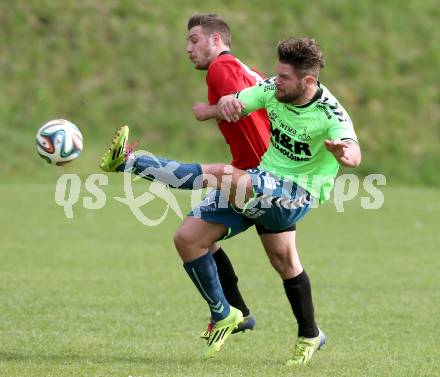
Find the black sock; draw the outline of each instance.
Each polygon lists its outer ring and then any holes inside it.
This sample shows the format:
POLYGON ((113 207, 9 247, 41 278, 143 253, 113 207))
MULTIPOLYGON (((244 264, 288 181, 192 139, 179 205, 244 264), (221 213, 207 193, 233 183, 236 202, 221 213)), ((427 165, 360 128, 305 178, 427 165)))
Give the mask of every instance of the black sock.
POLYGON ((284 280, 284 286, 286 294, 298 324, 298 336, 301 336, 311 338, 315 337, 319 335, 319 331, 314 318, 314 310, 311 291, 311 285, 308 276, 304 270, 296 277, 284 280))
POLYGON ((238 285, 238 279, 236 275, 232 265, 228 257, 221 247, 216 252, 212 254, 215 262, 217 266, 218 273, 223 292, 229 304, 238 309, 243 313, 243 317, 249 315, 249 310, 244 301, 239 290, 238 285))

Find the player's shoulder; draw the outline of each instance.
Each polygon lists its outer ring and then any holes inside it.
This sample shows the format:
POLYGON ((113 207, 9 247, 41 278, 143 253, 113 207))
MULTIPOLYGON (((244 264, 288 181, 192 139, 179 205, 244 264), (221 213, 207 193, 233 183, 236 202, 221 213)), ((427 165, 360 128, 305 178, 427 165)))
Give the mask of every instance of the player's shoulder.
POLYGON ((274 76, 275 77, 271 77, 257 83, 257 86, 263 90, 263 92, 271 92, 275 93, 276 89, 275 82, 276 77, 274 76))
POLYGON ((265 97, 267 101, 271 101, 270 100, 275 98, 276 87, 275 84, 275 78, 277 77, 272 77, 257 82, 252 88, 252 89, 255 93, 259 93, 259 95, 265 97))
POLYGON ((223 80, 227 77, 229 81, 234 77, 240 76, 240 69, 239 65, 235 61, 235 57, 230 54, 224 54, 214 59, 208 68, 206 76, 208 83, 212 80, 223 80))
POLYGON ((213 70, 222 69, 226 67, 236 66, 238 67, 239 66, 239 62, 237 60, 235 56, 230 53, 226 53, 220 55, 214 59, 211 63, 208 68, 208 71, 213 70))
POLYGON ((238 99, 242 93, 246 93, 248 95, 254 96, 265 100, 263 101, 267 104, 275 100, 275 96, 276 88, 274 81, 275 81, 275 77, 274 77, 259 81, 254 85, 244 89, 240 92, 236 94, 238 99))
POLYGON ((320 84, 321 91, 321 95, 316 102, 316 108, 321 111, 322 111, 325 116, 328 120, 335 120, 339 122, 352 122, 347 112, 340 103, 334 95, 324 85, 320 84))

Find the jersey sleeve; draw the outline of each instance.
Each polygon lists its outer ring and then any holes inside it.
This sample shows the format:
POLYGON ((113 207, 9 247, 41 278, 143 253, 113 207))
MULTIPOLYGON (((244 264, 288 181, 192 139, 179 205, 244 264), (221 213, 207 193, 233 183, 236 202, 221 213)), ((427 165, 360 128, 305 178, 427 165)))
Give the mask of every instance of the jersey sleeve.
POLYGON ((267 94, 270 90, 270 84, 267 79, 265 82, 259 83, 252 87, 247 88, 237 93, 236 94, 236 98, 240 100, 244 104, 245 108, 241 111, 243 115, 247 115, 252 112, 261 109, 265 107, 267 100, 268 95, 267 94))
POLYGON ((212 89, 219 97, 235 93, 241 90, 247 86, 244 81, 241 72, 229 64, 216 63, 209 69, 206 80, 208 87, 212 89))
POLYGON ((330 140, 352 140, 358 143, 357 135, 356 134, 352 122, 350 118, 343 108, 339 111, 334 113, 330 120, 330 125, 328 129, 328 136, 330 140))

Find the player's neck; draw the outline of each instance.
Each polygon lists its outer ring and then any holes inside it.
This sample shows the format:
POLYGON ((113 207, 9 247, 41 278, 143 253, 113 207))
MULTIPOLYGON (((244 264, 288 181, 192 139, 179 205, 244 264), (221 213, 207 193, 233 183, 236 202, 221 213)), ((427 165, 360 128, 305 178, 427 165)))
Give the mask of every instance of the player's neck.
POLYGON ((315 86, 309 87, 306 90, 303 95, 296 100, 292 101, 292 103, 296 106, 301 106, 305 105, 314 99, 319 89, 319 88, 316 84, 315 86))
POLYGON ((222 44, 218 46, 217 45, 216 52, 216 57, 220 56, 227 53, 230 53, 230 49, 226 46, 222 44))

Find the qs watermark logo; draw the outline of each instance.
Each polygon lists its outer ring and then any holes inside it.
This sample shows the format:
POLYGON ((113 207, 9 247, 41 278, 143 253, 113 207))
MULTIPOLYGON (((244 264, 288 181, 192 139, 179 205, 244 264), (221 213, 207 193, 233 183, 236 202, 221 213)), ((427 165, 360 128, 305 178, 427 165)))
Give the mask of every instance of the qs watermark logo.
MULTIPOLYGON (((275 206, 294 210, 307 204, 313 208, 318 206, 319 200, 312 198, 301 186, 306 187, 305 183, 310 181, 307 176, 302 177, 304 185, 299 178, 298 185, 275 178, 268 173, 256 170, 251 170, 249 175, 243 175, 232 188, 232 169, 231 165, 225 165, 222 177, 205 174, 194 179, 194 188, 191 194, 191 206, 194 216, 200 217, 202 212, 213 211, 219 208, 227 208, 229 204, 229 197, 231 190, 235 193, 235 203, 240 202, 244 205, 246 186, 240 179, 250 179, 254 187, 260 194, 246 203, 246 211, 242 212, 246 217, 255 218, 262 214, 268 208, 275 206), (202 187, 217 188, 207 193, 206 198, 202 198, 202 187)), ((177 188, 190 179, 190 175, 182 176, 175 174, 180 165, 175 161, 168 161, 160 163, 156 157, 149 152, 141 151, 143 156, 147 156, 155 163, 139 172, 133 165, 135 160, 134 156, 126 162, 123 184, 124 196, 120 197, 115 196, 111 198, 126 205, 136 219, 144 225, 152 227, 160 225, 171 211, 182 220, 183 213, 179 203, 169 186, 177 188), (166 204, 162 212, 157 218, 151 218, 145 214, 149 212, 147 208, 156 198, 166 204), (141 194, 136 197, 133 182, 145 178, 151 182, 141 194)), ((361 180, 355 174, 343 174, 335 179, 331 200, 337 212, 344 212, 346 203, 358 198, 362 208, 367 210, 378 209, 384 205, 384 193, 377 187, 386 185, 386 177, 381 174, 370 174, 361 180), (365 194, 361 196, 360 192, 361 186, 365 194)), ((72 219, 74 215, 74 207, 80 200, 82 182, 79 176, 75 174, 64 174, 58 178, 55 190, 55 203, 62 207, 67 218, 72 219)), ((89 175, 84 182, 84 187, 87 193, 82 199, 82 205, 85 209, 96 210, 104 208, 108 198, 102 187, 108 185, 108 176, 102 173, 89 175)), ((319 187, 333 177, 318 176, 313 176, 310 184, 319 187)))

